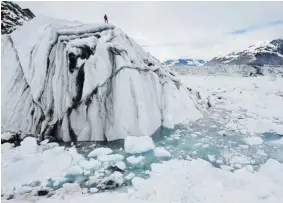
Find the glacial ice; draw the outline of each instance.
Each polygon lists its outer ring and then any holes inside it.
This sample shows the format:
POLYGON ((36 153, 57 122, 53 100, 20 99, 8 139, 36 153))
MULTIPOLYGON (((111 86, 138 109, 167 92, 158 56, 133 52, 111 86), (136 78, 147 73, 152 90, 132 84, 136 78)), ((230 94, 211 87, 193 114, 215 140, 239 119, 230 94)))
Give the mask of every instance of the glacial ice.
POLYGON ((129 136, 125 138, 124 145, 124 149, 126 153, 133 154, 141 153, 146 152, 151 150, 155 148, 153 141, 151 137, 141 136, 143 137, 137 137, 129 136))
POLYGON ((156 147, 154 150, 154 155, 157 157, 171 157, 170 151, 169 153, 164 147, 156 147))
POLYGON ((128 162, 133 165, 136 165, 142 162, 145 158, 146 157, 141 156, 135 157, 137 156, 131 156, 127 158, 127 162, 128 162))
POLYGON ((163 67, 159 61, 146 52, 121 30, 110 24, 83 24, 44 17, 36 17, 9 35, 2 37, 2 76, 1 80, 2 86, 1 92, 2 100, 1 105, 2 109, 1 122, 4 132, 11 130, 41 134, 43 139, 52 136, 65 142, 114 140, 123 139, 128 136, 150 136, 161 126, 172 128, 176 124, 186 120, 193 121, 201 117, 207 105, 196 93, 182 84, 167 68, 163 67))
MULTIPOLYGON (((273 82, 265 89, 266 79, 262 78, 234 79, 223 79, 219 83, 219 78, 203 80, 199 78, 188 77, 188 81, 200 86, 206 84, 207 91, 211 94, 217 91, 228 99, 225 103, 219 99, 203 118, 191 124, 177 125, 171 134, 152 138, 156 147, 163 147, 171 153, 171 160, 166 161, 154 155, 154 150, 148 151, 142 154, 143 159, 142 164, 132 165, 127 160, 132 156, 119 147, 112 147, 111 141, 105 145, 112 148, 114 154, 124 155, 127 166, 123 174, 126 186, 113 191, 105 192, 103 188, 97 186, 103 180, 107 180, 104 184, 117 184, 111 179, 103 179, 113 174, 111 166, 115 166, 118 161, 112 163, 102 162, 86 156, 96 147, 103 147, 98 143, 80 143, 76 147, 59 147, 57 143, 49 143, 37 146, 37 153, 20 156, 20 148, 8 143, 3 144, 1 148, 2 163, 2 201, 12 194, 17 202, 24 198, 34 201, 39 197, 33 195, 38 188, 38 182, 45 186, 45 180, 51 178, 52 186, 56 188, 55 194, 48 198, 41 198, 38 202, 118 202, 172 202, 177 201, 208 202, 230 202, 232 198, 237 202, 280 202, 282 198, 283 159, 282 152, 283 148, 282 128, 282 109, 276 107, 282 102, 282 96, 273 96, 282 90, 283 79, 276 81, 276 89, 273 82), (72 177, 63 177, 69 168, 78 165, 86 172, 89 179, 85 184, 68 183, 72 177), (247 96, 247 91, 256 94, 257 99, 268 105, 264 106, 254 105, 256 101, 247 96), (262 143, 247 145, 246 138, 251 138, 262 143), (226 87, 225 83, 235 83, 244 87, 234 90, 234 85, 226 87), (100 194, 87 194, 93 187, 99 189, 100 194), (236 123, 234 130, 225 127, 227 123, 236 123), (133 181, 134 189, 127 186, 134 177, 140 177, 133 181), (100 164, 88 170, 89 162, 100 164), (264 127, 255 125, 258 120, 264 121, 264 127), (261 87, 260 91, 255 90, 253 82, 261 87), (254 119, 244 125, 240 121, 254 119), (236 106, 236 100, 241 100, 243 104, 236 106), (241 97, 234 92, 242 91, 241 97), (266 118, 274 123, 270 126, 266 118), (218 85, 211 90, 215 81, 218 85), (85 155, 84 160, 78 153, 85 155), (233 112, 227 110, 227 107, 231 108, 233 112), (266 132, 258 134, 258 130, 266 132), (240 133, 247 130, 247 134, 240 133), (267 113, 266 106, 270 107, 267 113), (267 127, 272 129, 265 131, 267 127), (20 167, 21 173, 17 172, 20 167), (244 109, 245 105, 250 107, 244 109), (252 135, 248 134, 251 130, 252 135)), ((121 182, 123 181, 122 175, 118 175, 121 182)), ((140 155, 135 153, 135 157, 140 155)))
POLYGON ((36 153, 37 149, 37 143, 35 138, 31 137, 28 137, 24 139, 21 143, 21 153, 24 154, 31 154, 36 153))
POLYGON ((12 133, 8 132, 1 134, 1 140, 6 140, 4 141, 11 139, 12 137, 12 133))
POLYGON ((124 171, 126 168, 126 164, 122 161, 119 162, 114 165, 121 170, 124 171))
POLYGON ((111 154, 109 155, 104 155, 97 157, 97 161, 98 160, 102 162, 118 162, 123 160, 124 158, 124 156, 119 154, 111 154))
POLYGON ((109 148, 97 148, 95 149, 88 154, 88 157, 95 157, 105 155, 111 154, 113 151, 109 148))

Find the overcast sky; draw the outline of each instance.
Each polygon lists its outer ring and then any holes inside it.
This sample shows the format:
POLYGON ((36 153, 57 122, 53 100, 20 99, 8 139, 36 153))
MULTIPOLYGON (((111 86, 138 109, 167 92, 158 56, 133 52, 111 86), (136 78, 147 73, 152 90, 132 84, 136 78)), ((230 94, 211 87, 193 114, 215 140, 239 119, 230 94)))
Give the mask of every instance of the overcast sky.
POLYGON ((109 21, 121 29, 134 39, 148 51, 161 60, 172 58, 187 57, 199 59, 210 59, 215 56, 226 54, 232 51, 238 51, 246 48, 250 45, 277 38, 283 38, 283 2, 81 2, 16 2, 23 8, 28 8, 36 15, 43 15, 61 19, 76 20, 83 22, 90 23, 103 22, 103 17, 105 13, 108 15, 109 21))

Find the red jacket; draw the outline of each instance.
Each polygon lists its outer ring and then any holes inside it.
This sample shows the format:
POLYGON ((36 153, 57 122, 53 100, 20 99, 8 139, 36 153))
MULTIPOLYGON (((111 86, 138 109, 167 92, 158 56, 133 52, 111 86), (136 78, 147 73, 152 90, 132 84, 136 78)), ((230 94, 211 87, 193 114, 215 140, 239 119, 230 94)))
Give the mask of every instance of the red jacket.
POLYGON ((104 19, 107 20, 107 15, 104 15, 104 19))

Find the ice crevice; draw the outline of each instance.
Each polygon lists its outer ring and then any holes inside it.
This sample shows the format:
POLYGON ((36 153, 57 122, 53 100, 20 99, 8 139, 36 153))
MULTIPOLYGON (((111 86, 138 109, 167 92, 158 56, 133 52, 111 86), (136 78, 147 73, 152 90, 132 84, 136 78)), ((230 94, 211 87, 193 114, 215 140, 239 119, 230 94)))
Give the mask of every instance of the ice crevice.
POLYGON ((161 126, 173 128, 175 124, 185 121, 194 121, 200 118, 206 112, 207 102, 198 96, 196 91, 191 91, 180 82, 170 70, 162 66, 158 60, 146 52, 121 30, 112 25, 96 24, 82 24, 39 17, 32 20, 9 36, 11 40, 10 45, 7 39, 3 38, 5 50, 2 54, 2 66, 5 74, 4 83, 1 94, 4 99, 1 105, 7 107, 2 113, 2 127, 4 131, 19 130, 42 135, 42 139, 52 137, 65 142, 74 141, 95 141, 123 139, 127 136, 150 136, 161 126), (25 41, 19 39, 35 28, 40 31, 28 35, 25 41), (11 97, 14 102, 9 102, 11 97))

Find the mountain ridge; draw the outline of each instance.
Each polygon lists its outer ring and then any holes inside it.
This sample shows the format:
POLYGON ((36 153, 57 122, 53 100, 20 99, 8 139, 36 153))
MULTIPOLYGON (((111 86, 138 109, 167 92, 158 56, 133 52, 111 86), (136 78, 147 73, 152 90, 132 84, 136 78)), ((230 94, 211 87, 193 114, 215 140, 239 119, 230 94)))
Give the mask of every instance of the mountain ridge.
POLYGON ((171 59, 165 60, 162 64, 169 67, 175 66, 190 67, 196 67, 204 65, 206 62, 205 60, 199 59, 184 58, 180 58, 178 59, 171 59))
POLYGON ((35 17, 35 16, 30 9, 26 8, 22 9, 19 5, 13 2, 3 1, 1 3, 1 34, 10 34, 20 26, 21 26, 26 22, 27 22, 35 17))
POLYGON ((242 51, 236 52, 232 52, 224 56, 220 57, 215 57, 211 60, 206 63, 205 65, 216 65, 220 64, 233 65, 251 65, 262 66, 266 65, 281 66, 283 65, 283 40, 282 38, 278 38, 273 40, 262 43, 258 45, 252 45, 242 51))

